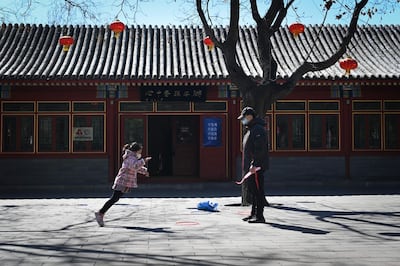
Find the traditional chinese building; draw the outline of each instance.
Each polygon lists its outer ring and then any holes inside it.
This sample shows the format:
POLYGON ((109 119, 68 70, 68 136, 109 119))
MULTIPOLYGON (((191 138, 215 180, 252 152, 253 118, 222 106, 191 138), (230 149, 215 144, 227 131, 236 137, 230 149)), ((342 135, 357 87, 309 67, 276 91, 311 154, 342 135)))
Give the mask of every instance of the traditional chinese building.
MULTIPOLYGON (((1 186, 36 185, 74 185, 105 184, 112 181, 120 165, 121 146, 134 140, 144 144, 144 153, 153 157, 149 168, 153 177, 150 182, 173 181, 221 181, 234 180, 239 174, 242 128, 236 119, 242 107, 239 91, 231 84, 221 53, 217 48, 209 51, 203 42, 204 32, 200 27, 127 27, 117 39, 107 27, 75 26, 9 25, 3 24, 0 30, 0 101, 1 110, 0 181, 1 186), (65 33, 72 35, 76 42, 65 52, 57 41, 65 33)), ((358 66, 348 78, 337 64, 323 71, 308 74, 300 81, 292 94, 274 104, 266 115, 271 155, 270 180, 339 180, 360 178, 372 180, 399 178, 398 167, 400 160, 400 55, 398 47, 400 40, 400 26, 361 26, 349 46, 349 54, 358 61, 358 66)), ((300 37, 294 39, 285 27, 277 32, 273 41, 278 44, 273 52, 278 61, 278 82, 282 82, 302 61, 302 54, 309 54, 309 60, 319 60, 333 52, 345 30, 343 26, 325 26, 318 37, 319 27, 310 25, 300 37), (312 42, 317 39, 317 45, 312 49, 312 42)), ((261 69, 257 60, 256 33, 254 27, 243 27, 240 31, 240 41, 238 45, 238 60, 246 73, 254 77, 260 77, 261 69)), ((218 27, 213 30, 221 39, 227 34, 227 28, 218 27)))

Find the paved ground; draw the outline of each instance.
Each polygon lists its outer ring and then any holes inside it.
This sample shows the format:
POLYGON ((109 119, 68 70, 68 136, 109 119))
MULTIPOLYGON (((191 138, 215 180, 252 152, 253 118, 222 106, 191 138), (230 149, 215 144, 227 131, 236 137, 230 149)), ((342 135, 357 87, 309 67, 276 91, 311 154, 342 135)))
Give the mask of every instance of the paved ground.
POLYGON ((0 265, 11 265, 213 265, 217 266, 240 265, 335 265, 339 266, 374 265, 394 266, 400 264, 400 195, 290 196, 273 196, 267 197, 273 206, 265 210, 266 224, 248 224, 240 219, 249 214, 249 207, 239 206, 240 197, 234 196, 206 198, 190 197, 147 197, 135 198, 131 197, 122 199, 118 204, 112 207, 106 217, 106 226, 102 228, 97 226, 93 214, 105 201, 108 193, 101 198, 76 197, 72 198, 24 199, 0 199, 0 265), (219 203, 219 212, 205 212, 196 209, 197 202, 209 200, 219 203))

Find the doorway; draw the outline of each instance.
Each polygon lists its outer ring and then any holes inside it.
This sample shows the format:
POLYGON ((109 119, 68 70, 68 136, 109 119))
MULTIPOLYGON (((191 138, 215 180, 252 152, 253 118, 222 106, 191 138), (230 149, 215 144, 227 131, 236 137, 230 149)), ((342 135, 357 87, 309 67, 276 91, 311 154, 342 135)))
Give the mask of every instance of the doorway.
POLYGON ((199 177, 199 120, 198 116, 161 116, 157 115, 148 117, 148 149, 149 155, 153 158, 149 163, 149 171, 151 176, 163 176, 186 177, 199 177))

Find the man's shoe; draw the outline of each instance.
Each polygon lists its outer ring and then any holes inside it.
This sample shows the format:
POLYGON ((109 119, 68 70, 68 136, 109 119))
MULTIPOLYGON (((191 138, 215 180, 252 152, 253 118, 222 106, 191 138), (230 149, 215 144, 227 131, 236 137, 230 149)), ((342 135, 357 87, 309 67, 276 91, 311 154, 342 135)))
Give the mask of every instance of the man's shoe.
POLYGON ((104 214, 98 213, 100 212, 95 212, 95 218, 99 226, 102 227, 104 226, 104 219, 103 221, 104 214))
POLYGON ((244 221, 248 221, 256 217, 254 215, 250 215, 242 219, 244 221))
POLYGON ((265 219, 263 218, 255 218, 248 220, 248 223, 265 223, 265 219))

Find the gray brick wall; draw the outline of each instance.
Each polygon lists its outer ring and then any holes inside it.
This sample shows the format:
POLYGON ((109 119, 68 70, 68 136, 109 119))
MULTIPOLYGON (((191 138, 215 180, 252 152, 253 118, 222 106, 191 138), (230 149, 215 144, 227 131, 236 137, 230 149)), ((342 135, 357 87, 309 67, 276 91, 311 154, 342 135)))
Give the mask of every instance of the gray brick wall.
POLYGON ((5 186, 57 186, 80 185, 102 185, 108 183, 108 159, 26 159, 14 158, 12 159, 0 159, 0 185, 5 186))
POLYGON ((357 157, 352 157, 350 170, 351 174, 354 179, 362 180, 377 181, 381 181, 382 179, 390 181, 400 181, 400 156, 388 156, 384 157, 376 156, 359 156, 357 157))
POLYGON ((313 181, 317 182, 332 181, 336 179, 345 179, 345 162, 344 157, 270 157, 270 169, 267 173, 268 180, 272 182, 276 181, 277 182, 286 180, 291 181, 313 181))
MULTIPOLYGON (((345 158, 341 156, 323 157, 276 157, 272 156, 270 159, 270 169, 267 173, 268 182, 283 182, 287 181, 294 182, 330 182, 346 180, 345 167, 345 158)), ((359 156, 350 158, 350 172, 352 180, 371 181, 400 181, 400 156, 359 156)), ((240 167, 240 157, 237 160, 237 173, 239 173, 240 167)))

